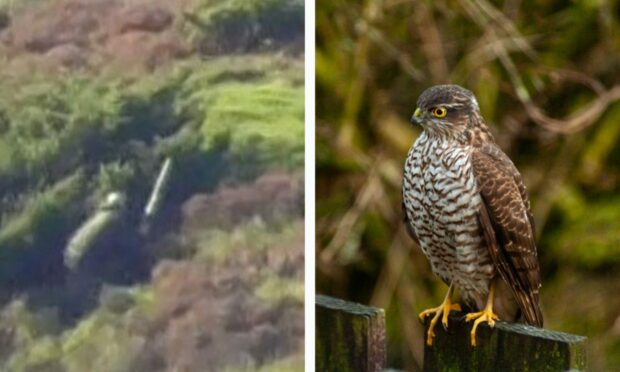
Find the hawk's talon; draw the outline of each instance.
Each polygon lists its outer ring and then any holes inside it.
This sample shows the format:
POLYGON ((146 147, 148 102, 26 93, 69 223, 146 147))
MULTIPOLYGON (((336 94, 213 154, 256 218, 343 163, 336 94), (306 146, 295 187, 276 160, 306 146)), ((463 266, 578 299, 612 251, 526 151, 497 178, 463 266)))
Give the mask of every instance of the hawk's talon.
POLYGON ((492 328, 493 328, 495 324, 495 320, 499 320, 499 317, 490 309, 486 309, 482 311, 474 313, 467 314, 466 319, 464 319, 468 322, 475 319, 474 324, 470 333, 471 341, 471 346, 477 346, 476 339, 476 331, 480 323, 485 322, 492 328))
POLYGON ((448 324, 448 319, 450 311, 454 310, 455 311, 460 311, 462 310, 460 304, 456 303, 457 304, 451 304, 447 310, 446 312, 444 308, 442 319, 442 323, 445 329, 447 330, 448 324))
POLYGON ((466 322, 486 316, 489 318, 488 323, 492 328, 494 324, 494 320, 498 320, 499 319, 497 315, 495 314, 490 310, 484 310, 480 312, 470 313, 465 315, 465 320, 466 322))
POLYGON ((452 304, 448 301, 449 302, 444 301, 440 306, 422 311, 419 315, 420 320, 423 321, 427 316, 431 315, 436 316, 437 313, 444 314, 442 318, 442 323, 447 325, 447 321, 449 313, 449 311, 455 310, 456 311, 461 311, 460 304, 452 304))
POLYGON ((485 322, 492 328, 493 328, 495 324, 495 320, 499 320, 499 317, 493 311, 494 285, 492 282, 489 290, 489 294, 487 299, 487 303, 485 307, 482 311, 478 312, 470 313, 465 316, 465 321, 468 322, 475 319, 474 324, 470 333, 471 340, 471 344, 473 347, 477 346, 476 339, 476 331, 480 323, 485 322))
POLYGON ((450 311, 454 310, 457 311, 461 311, 461 306, 457 303, 453 304, 451 300, 453 289, 452 285, 451 285, 446 296, 446 297, 440 306, 422 311, 419 315, 420 320, 424 321, 425 318, 430 315, 433 314, 427 333, 427 340, 426 342, 428 346, 432 346, 433 342, 433 339, 435 335, 434 328, 440 317, 444 329, 447 329, 448 325, 448 318, 450 311))

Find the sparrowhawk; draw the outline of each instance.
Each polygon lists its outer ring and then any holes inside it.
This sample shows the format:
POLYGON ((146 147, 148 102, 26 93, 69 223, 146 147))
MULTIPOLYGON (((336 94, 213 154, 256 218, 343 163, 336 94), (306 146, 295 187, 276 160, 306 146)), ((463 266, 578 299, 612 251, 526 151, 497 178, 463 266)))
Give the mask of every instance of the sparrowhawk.
POLYGON ((476 329, 483 321, 493 326, 497 318, 508 321, 521 321, 541 328, 543 323, 539 294, 541 282, 534 232, 534 222, 526 189, 520 174, 510 159, 496 144, 480 113, 477 101, 472 92, 456 85, 440 85, 426 89, 419 98, 412 122, 422 126, 423 131, 411 148, 406 159, 402 192, 406 226, 429 260, 433 273, 440 277, 450 288, 441 306, 421 312, 420 317, 433 315, 427 334, 427 344, 432 345, 435 325, 440 318, 446 328, 449 310, 460 310, 460 305, 451 302, 454 289, 458 290, 463 300, 476 311, 465 316, 467 321, 475 320, 471 333, 471 344, 476 345, 476 329))

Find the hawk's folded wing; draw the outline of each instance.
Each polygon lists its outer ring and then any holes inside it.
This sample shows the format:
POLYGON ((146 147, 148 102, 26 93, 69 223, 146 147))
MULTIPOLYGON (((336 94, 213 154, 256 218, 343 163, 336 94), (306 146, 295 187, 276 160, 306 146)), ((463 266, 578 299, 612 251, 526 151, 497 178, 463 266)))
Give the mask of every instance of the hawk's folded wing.
POLYGON ((500 275, 511 288, 527 323, 542 327, 543 319, 540 307, 539 292, 541 280, 534 233, 534 227, 524 184, 516 168, 507 156, 493 144, 487 144, 476 149, 472 155, 472 166, 483 204, 479 213, 479 219, 489 251, 495 266, 500 275))

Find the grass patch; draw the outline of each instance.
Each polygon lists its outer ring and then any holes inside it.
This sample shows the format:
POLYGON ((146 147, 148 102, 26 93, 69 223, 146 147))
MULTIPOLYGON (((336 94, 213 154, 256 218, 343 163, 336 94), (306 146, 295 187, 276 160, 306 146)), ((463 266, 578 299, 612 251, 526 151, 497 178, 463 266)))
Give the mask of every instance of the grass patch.
POLYGON ((197 247, 196 258, 216 262, 222 262, 238 253, 246 252, 263 252, 288 241, 292 241, 297 233, 294 222, 277 228, 265 225, 260 219, 254 219, 247 223, 237 227, 231 231, 227 231, 216 229, 211 229, 198 232, 195 238, 197 247))
POLYGON ((304 371, 304 359, 302 354, 299 354, 285 358, 271 361, 259 367, 253 365, 235 366, 228 367, 223 369, 222 372, 279 372, 300 371, 304 371))
POLYGON ((239 52, 262 49, 271 47, 275 44, 292 40, 303 35, 304 30, 304 0, 194 0, 191 4, 191 16, 187 16, 184 28, 190 40, 205 54, 218 54, 235 51, 239 52))
POLYGON ((255 292, 258 298, 270 303, 279 303, 288 300, 293 300, 300 303, 304 303, 304 285, 303 281, 284 278, 275 276, 268 277, 257 287, 255 292))
POLYGON ((304 141, 304 104, 303 67, 300 63, 278 57, 263 55, 257 55, 250 57, 224 57, 210 61, 187 77, 184 89, 177 103, 177 109, 195 117, 198 121, 203 141, 203 147, 206 151, 218 146, 217 141, 223 138, 228 139, 231 153, 240 159, 247 157, 263 166, 285 166, 291 168, 303 167, 304 141))
POLYGON ((24 209, 13 216, 8 216, 4 219, 8 222, 0 228, 0 252, 7 246, 30 242, 52 233, 56 230, 62 228, 66 219, 70 218, 71 210, 67 208, 77 197, 78 199, 83 191, 83 186, 84 179, 82 174, 79 172, 61 181, 50 188, 34 195, 24 209))
POLYGON ((95 311, 78 323, 75 327, 57 335, 46 333, 45 328, 50 320, 30 311, 22 300, 13 301, 4 314, 17 336, 17 347, 10 359, 0 363, 2 370, 21 372, 37 370, 73 372, 90 371, 132 371, 133 366, 144 345, 148 342, 146 336, 129 330, 138 312, 142 319, 151 308, 152 302, 152 291, 146 287, 133 287, 126 290, 127 295, 131 296, 134 301, 132 309, 122 314, 110 312, 102 308, 95 311))

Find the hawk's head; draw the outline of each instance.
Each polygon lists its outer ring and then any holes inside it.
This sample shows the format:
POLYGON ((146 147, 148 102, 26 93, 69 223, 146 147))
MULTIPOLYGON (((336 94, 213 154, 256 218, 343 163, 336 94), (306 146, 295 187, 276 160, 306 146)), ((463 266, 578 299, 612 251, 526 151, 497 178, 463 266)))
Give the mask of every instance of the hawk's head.
POLYGON ((425 131, 434 134, 451 137, 456 137, 464 131, 469 126, 478 124, 480 120, 479 106, 475 97, 472 92, 457 85, 438 85, 427 89, 420 95, 415 112, 411 120, 414 123, 422 125, 425 131))

